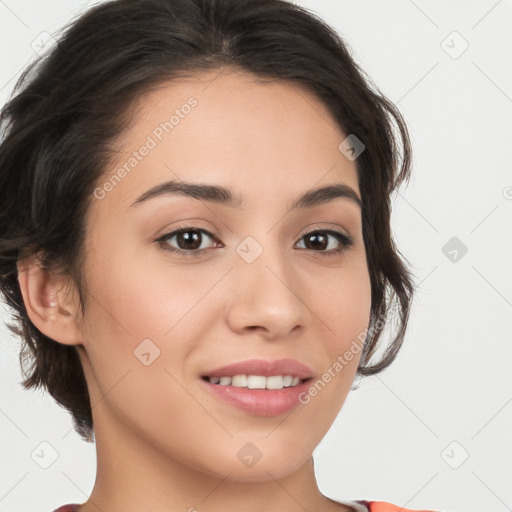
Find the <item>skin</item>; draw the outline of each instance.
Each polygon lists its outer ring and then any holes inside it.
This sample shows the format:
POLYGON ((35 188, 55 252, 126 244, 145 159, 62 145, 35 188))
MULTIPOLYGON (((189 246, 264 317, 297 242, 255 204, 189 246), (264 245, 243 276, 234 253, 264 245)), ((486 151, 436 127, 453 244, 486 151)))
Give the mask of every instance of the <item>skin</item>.
MULTIPOLYGON (((311 367, 319 378, 369 325, 371 290, 363 239, 360 207, 343 197, 319 206, 289 211, 292 201, 307 190, 333 183, 345 183, 359 193, 356 165, 337 149, 346 137, 324 105, 314 95, 299 86, 280 81, 263 82, 244 72, 224 68, 164 85, 141 96, 136 105, 136 115, 120 141, 120 151, 100 182, 100 186, 143 144, 156 127, 193 95, 199 104, 102 199, 94 199, 87 213, 86 255, 83 268, 87 286, 85 316, 80 315, 76 290, 71 279, 41 270, 33 258, 19 262, 19 281, 31 321, 43 332, 60 343, 77 346, 91 396, 98 461, 97 477, 90 499, 80 508, 80 512, 132 512, 149 509, 153 512, 236 510, 240 512, 287 512, 352 510, 322 495, 316 484, 312 453, 330 427, 346 399, 359 362, 359 353, 308 403, 280 416, 262 417, 248 414, 212 396, 200 387, 199 375, 206 370, 248 359, 293 358, 311 367), (182 196, 160 197, 129 207, 145 190, 171 179, 222 185, 244 198, 244 206, 235 208, 182 196), (203 254, 197 258, 171 253, 153 240, 179 227, 202 228, 212 233, 218 240, 202 235, 203 254), (306 248, 307 232, 324 228, 348 233, 355 243, 341 254, 327 251, 340 245, 332 235, 326 248, 306 248), (234 249, 248 236, 252 236, 264 251, 253 263, 247 263, 234 249), (144 339, 151 339, 161 354, 147 367, 133 353, 144 339), (253 467, 245 467, 236 454, 248 441, 256 445, 263 456, 253 467)), ((175 237, 166 241, 168 247, 188 248, 175 237)))

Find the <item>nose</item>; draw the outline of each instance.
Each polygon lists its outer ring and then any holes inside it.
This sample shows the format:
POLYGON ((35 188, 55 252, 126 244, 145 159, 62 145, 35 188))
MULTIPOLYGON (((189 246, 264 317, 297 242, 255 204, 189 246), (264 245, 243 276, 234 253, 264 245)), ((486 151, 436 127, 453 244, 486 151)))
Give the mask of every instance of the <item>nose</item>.
POLYGON ((310 311, 306 303, 305 291, 301 286, 301 282, 293 268, 277 251, 272 252, 266 248, 261 255, 250 264, 242 259, 236 262, 236 267, 233 271, 231 277, 233 281, 232 294, 228 316, 228 322, 231 329, 239 334, 259 332, 264 339, 271 340, 278 340, 291 335, 291 333, 306 328, 310 321, 310 311))

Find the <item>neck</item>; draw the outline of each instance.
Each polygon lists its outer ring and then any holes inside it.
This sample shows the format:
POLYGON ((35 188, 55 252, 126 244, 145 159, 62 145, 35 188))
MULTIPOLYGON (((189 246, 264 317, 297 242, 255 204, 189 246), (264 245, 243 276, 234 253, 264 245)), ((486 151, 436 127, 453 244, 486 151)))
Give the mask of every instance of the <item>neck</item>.
POLYGON ((95 424, 95 432, 97 455, 97 472, 95 484, 89 500, 80 508, 79 512, 139 512, 144 509, 153 512, 210 512, 235 509, 239 512, 303 512, 307 510, 336 512, 352 510, 321 495, 317 485, 312 455, 304 464, 291 474, 278 479, 269 474, 267 479, 254 482, 234 481, 227 475, 217 475, 200 471, 177 460, 143 438, 125 430, 116 430, 115 435, 102 425, 95 424))

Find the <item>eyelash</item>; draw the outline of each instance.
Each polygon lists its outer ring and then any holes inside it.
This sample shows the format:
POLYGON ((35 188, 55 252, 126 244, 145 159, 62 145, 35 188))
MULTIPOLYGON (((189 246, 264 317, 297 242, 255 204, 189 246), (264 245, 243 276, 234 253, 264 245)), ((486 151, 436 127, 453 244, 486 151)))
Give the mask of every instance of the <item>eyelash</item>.
MULTIPOLYGON (((196 250, 185 250, 173 247, 171 248, 166 242, 168 239, 180 234, 188 232, 199 232, 204 233, 214 240, 217 240, 215 236, 205 229, 194 227, 187 227, 183 228, 180 228, 166 234, 153 241, 159 243, 163 249, 180 255, 184 257, 197 257, 202 255, 208 249, 196 250)), ((354 243, 353 238, 339 231, 326 229, 318 229, 307 233, 300 238, 300 241, 308 236, 319 233, 333 235, 340 243, 340 247, 329 251, 314 251, 328 257, 339 256, 351 247, 354 243)))

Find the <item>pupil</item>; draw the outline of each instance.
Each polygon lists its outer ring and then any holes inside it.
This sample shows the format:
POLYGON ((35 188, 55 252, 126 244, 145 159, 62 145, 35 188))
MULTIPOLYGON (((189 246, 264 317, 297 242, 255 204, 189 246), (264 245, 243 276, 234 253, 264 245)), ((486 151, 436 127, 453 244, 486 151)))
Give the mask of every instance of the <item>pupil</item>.
POLYGON ((201 244, 201 235, 196 231, 186 231, 178 234, 178 244, 181 248, 189 250, 192 249, 197 249, 201 244), (183 244, 186 247, 182 247, 183 244), (181 243, 183 240, 184 244, 181 243))
POLYGON ((311 248, 321 249, 325 249, 327 245, 326 244, 326 238, 324 235, 320 234, 313 234, 308 237, 307 238, 308 241, 315 240, 312 245, 313 247, 311 248), (323 239, 323 243, 318 244, 319 239, 323 239))

